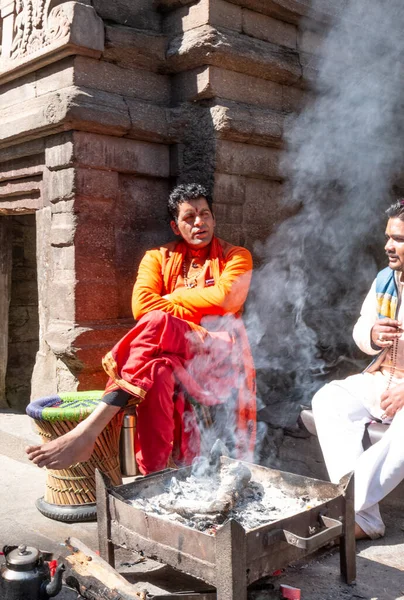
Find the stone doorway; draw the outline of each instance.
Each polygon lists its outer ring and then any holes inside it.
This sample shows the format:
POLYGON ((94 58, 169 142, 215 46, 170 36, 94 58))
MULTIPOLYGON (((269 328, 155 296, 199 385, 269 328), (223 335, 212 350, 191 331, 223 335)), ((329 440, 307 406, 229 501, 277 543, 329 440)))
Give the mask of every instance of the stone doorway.
POLYGON ((30 400, 32 374, 39 345, 38 282, 37 275, 36 246, 36 232, 35 213, 0 216, 0 407, 23 412, 30 400))

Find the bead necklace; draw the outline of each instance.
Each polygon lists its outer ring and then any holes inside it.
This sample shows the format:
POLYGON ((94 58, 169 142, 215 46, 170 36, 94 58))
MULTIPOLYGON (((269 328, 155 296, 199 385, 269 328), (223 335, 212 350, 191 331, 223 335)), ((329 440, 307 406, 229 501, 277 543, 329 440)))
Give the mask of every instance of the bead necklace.
MULTIPOLYGON (((188 269, 187 270, 186 260, 184 260, 183 263, 183 278, 185 286, 186 287, 192 289, 190 288, 195 288, 197 285, 197 279, 202 272, 203 272, 205 266, 205 262, 204 265, 198 271, 193 274, 191 278, 189 278, 187 273, 188 269)), ((194 266, 193 263, 192 266, 194 266)))
POLYGON ((399 340, 400 339, 396 338, 393 341, 393 345, 391 346, 389 354, 390 354, 390 370, 388 382, 386 390, 388 390, 390 387, 396 368, 397 363, 398 347, 399 340))

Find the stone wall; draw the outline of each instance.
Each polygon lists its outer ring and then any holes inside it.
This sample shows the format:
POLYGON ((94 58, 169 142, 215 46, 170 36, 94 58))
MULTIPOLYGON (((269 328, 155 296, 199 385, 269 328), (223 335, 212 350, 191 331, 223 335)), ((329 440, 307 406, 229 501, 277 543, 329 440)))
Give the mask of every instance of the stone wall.
POLYGON ((35 214, 6 217, 11 219, 12 247, 12 266, 11 289, 9 312, 8 366, 5 384, 6 384, 8 404, 14 409, 18 409, 24 406, 30 394, 31 380, 39 339, 38 289, 37 278, 36 243, 35 214))
POLYGON ((164 207, 169 188, 177 181, 201 180, 213 189, 219 236, 254 249, 254 242, 265 239, 286 214, 278 204, 285 191, 281 160, 284 149, 284 125, 311 95, 310 86, 321 36, 334 5, 325 2, 323 12, 309 15, 306 0, 157 0, 82 1, 0 0, 3 37, 0 68, 0 221, 8 215, 36 213, 37 236, 38 302, 40 335, 31 393, 34 397, 62 390, 102 388, 106 380, 100 368, 101 357, 131 324, 130 295, 139 259, 146 248, 170 238, 164 207))

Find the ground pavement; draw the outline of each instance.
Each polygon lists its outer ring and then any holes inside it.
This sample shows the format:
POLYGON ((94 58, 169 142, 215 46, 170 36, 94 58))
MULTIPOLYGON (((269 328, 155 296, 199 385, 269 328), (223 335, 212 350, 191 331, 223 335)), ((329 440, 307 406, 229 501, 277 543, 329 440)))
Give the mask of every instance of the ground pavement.
MULTIPOLYGON (((279 598, 278 587, 282 583, 301 588, 301 600, 404 600, 404 494, 402 494, 403 502, 392 502, 382 508, 387 527, 385 538, 373 542, 363 541, 357 544, 357 582, 350 586, 342 583, 339 574, 339 555, 335 549, 324 550, 313 557, 311 561, 289 567, 279 576, 271 579, 274 589, 265 590, 254 600, 267 600, 279 598)), ((92 549, 97 549, 97 523, 67 524, 48 519, 39 513, 35 507, 35 500, 43 495, 46 475, 44 471, 30 464, 25 457, 24 448, 27 444, 38 440, 31 427, 31 420, 26 416, 0 411, 0 548, 6 544, 27 544, 58 555, 65 538, 77 537, 92 549)), ((152 561, 144 561, 137 555, 129 555, 122 552, 118 554, 118 568, 123 573, 128 573, 138 589, 150 587, 147 582, 154 581, 154 590, 175 579, 171 570, 152 561)), ((56 597, 61 600, 72 600, 78 597, 75 592, 65 589, 56 597)))

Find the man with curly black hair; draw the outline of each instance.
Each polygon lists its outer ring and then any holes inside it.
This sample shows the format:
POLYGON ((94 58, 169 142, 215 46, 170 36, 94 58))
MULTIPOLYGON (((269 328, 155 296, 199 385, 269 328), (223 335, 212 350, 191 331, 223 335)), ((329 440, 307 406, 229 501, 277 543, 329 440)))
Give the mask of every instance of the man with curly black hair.
POLYGON ((147 474, 174 464, 189 464, 201 451, 200 425, 202 421, 209 423, 217 407, 224 407, 225 423, 219 434, 225 436, 235 456, 252 459, 256 429, 255 374, 246 334, 240 317, 251 279, 252 261, 250 253, 244 248, 229 244, 214 235, 215 222, 210 195, 204 187, 196 183, 178 185, 170 194, 168 204, 171 228, 178 239, 146 253, 140 264, 132 298, 132 311, 137 324, 103 359, 103 366, 109 378, 102 401, 95 411, 72 431, 46 445, 27 448, 28 457, 37 465, 55 469, 63 469, 75 462, 88 460, 98 435, 115 414, 128 404, 136 406, 137 424, 135 446, 137 462, 141 473, 147 474))

